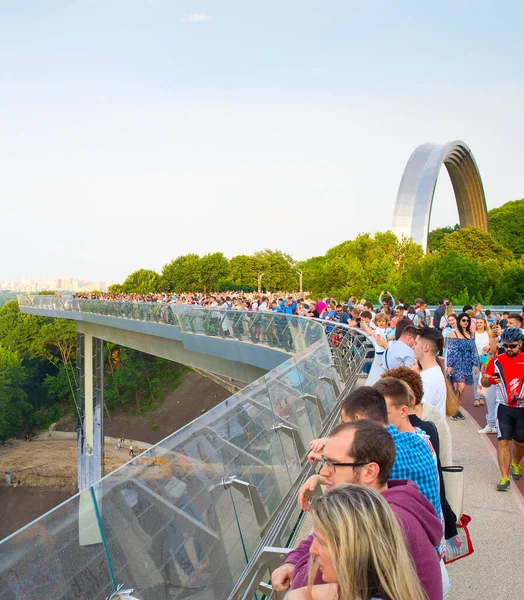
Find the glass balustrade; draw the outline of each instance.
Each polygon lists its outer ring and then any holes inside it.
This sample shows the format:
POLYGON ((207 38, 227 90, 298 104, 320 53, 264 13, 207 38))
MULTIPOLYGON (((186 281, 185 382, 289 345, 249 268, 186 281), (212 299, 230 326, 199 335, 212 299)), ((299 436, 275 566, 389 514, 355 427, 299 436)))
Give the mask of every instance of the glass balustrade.
MULTIPOLYGON (((67 299, 40 296, 20 298, 20 305, 65 312, 83 312, 176 325, 186 333, 244 339, 249 342, 286 347, 293 356, 269 373, 44 516, 0 542, 0 596, 1 600, 38 599, 108 598, 119 585, 134 589, 136 598, 164 600, 191 596, 206 599, 226 599, 256 550, 270 522, 295 483, 305 462, 309 441, 321 435, 343 385, 336 367, 337 360, 352 362, 354 375, 361 370, 368 341, 361 333, 345 329, 344 356, 333 359, 338 348, 319 322, 284 315, 248 313, 171 305, 67 299)), ((294 524, 288 523, 285 535, 291 534, 294 524)))

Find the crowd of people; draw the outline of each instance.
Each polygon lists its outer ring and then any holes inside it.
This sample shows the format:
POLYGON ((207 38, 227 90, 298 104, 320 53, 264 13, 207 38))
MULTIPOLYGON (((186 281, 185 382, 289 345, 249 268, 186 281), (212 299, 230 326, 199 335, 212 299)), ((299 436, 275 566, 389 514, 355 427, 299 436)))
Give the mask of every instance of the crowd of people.
MULTIPOLYGON (((320 463, 320 470, 303 485, 298 494, 298 504, 304 510, 312 510, 313 533, 286 556, 285 563, 272 573, 272 587, 281 591, 292 589, 288 597, 294 600, 353 598, 400 600, 415 598, 443 599, 450 585, 445 564, 445 542, 457 536, 457 518, 448 502, 442 474, 443 467, 452 465, 451 431, 445 417, 450 395, 439 360, 445 338, 437 328, 427 326, 415 331, 412 346, 415 368, 402 365, 383 371, 373 385, 354 389, 342 400, 341 422, 325 439, 312 440, 309 459, 320 463), (327 492, 310 503, 310 497, 320 484, 327 492)), ((522 328, 510 325, 513 316, 508 315, 506 327, 501 334, 501 348, 490 345, 485 351, 494 355, 481 368, 481 383, 487 390, 496 389, 499 447, 498 457, 502 476, 497 488, 501 492, 509 488, 509 475, 521 480, 520 461, 524 452, 524 393, 524 357, 522 351, 522 328)))
POLYGON ((341 324, 361 329, 372 339, 375 352, 365 386, 352 390, 342 401, 341 422, 326 438, 310 441, 310 462, 318 461, 320 468, 300 489, 297 502, 302 509, 311 511, 314 532, 287 555, 284 564, 272 572, 272 586, 279 591, 289 590, 289 600, 352 598, 392 600, 418 599, 441 600, 450 586, 444 559, 446 543, 457 535, 457 519, 447 499, 442 470, 453 465, 451 430, 446 417, 459 422, 465 419, 460 407, 467 385, 474 388, 476 406, 487 405, 487 424, 479 434, 497 434, 500 477, 496 490, 507 491, 511 479, 522 479, 520 462, 524 453, 524 391, 523 316, 519 313, 493 314, 478 304, 456 310, 446 298, 441 299, 432 315, 421 298, 410 305, 400 298, 397 304, 391 294, 381 294, 379 309, 364 299, 358 304, 352 295, 342 304, 331 298, 308 299, 286 293, 211 295, 132 294, 76 295, 96 299, 192 304, 210 308, 277 312, 333 321, 332 333, 341 324), (317 487, 325 486, 327 492, 309 502, 317 487))

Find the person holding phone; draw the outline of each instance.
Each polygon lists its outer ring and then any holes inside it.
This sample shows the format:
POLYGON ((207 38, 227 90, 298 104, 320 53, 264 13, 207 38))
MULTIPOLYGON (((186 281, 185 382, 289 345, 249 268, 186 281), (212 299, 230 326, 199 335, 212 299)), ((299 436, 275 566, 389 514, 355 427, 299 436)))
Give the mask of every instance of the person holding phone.
POLYGON ((521 351, 522 345, 522 330, 518 327, 509 327, 503 331, 501 338, 504 353, 492 358, 488 364, 481 380, 484 387, 496 386, 498 441, 497 457, 501 474, 501 478, 497 486, 497 491, 507 491, 510 487, 509 474, 515 480, 522 480, 522 472, 520 462, 524 454, 524 357, 521 351))

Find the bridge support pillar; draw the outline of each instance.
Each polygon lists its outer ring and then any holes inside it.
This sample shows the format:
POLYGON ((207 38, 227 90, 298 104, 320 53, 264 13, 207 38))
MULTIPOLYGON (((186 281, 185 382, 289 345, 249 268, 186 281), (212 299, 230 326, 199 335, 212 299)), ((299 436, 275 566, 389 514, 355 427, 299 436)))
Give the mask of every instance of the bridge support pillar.
POLYGON ((103 390, 103 340, 87 334, 77 333, 77 369, 79 418, 78 423, 78 486, 80 491, 84 490, 103 477, 104 449, 103 416, 104 403, 103 390))

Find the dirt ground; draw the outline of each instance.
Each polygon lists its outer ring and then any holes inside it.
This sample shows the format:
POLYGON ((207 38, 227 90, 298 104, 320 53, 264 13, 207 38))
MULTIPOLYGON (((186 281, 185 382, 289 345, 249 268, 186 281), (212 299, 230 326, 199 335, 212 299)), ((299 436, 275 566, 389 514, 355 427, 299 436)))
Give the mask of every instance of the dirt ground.
MULTIPOLYGON (((227 390, 196 373, 191 371, 183 374, 180 386, 169 394, 159 408, 143 417, 120 415, 118 411, 109 418, 104 414, 104 435, 118 438, 122 437, 126 439, 137 440, 153 444, 158 442, 227 398, 231 395, 227 390)), ((76 431, 76 421, 70 418, 62 420, 56 427, 56 431, 76 431)))
POLYGON ((71 497, 77 491, 69 489, 55 490, 48 487, 10 486, 4 484, 0 484, 0 503, 3 509, 0 513, 0 540, 9 535, 71 497))
POLYGON ((157 409, 143 418, 116 414, 111 416, 111 422, 105 415, 104 422, 104 435, 115 437, 138 440, 153 444, 158 442, 179 429, 230 396, 230 392, 209 380, 193 372, 188 372, 183 375, 182 384, 167 396, 163 404, 157 409), (152 429, 153 425, 158 425, 156 429, 152 429))
MULTIPOLYGON (((0 502, 2 508, 0 519, 0 540, 52 508, 77 492, 77 455, 76 440, 48 439, 42 436, 30 442, 13 439, 8 447, 0 447, 0 502), (20 487, 4 485, 6 471, 10 471, 14 483, 21 482, 20 487)), ((167 396, 163 404, 153 412, 143 417, 132 417, 124 415, 115 415, 104 421, 104 435, 139 442, 156 443, 230 396, 229 392, 218 385, 193 372, 184 373, 182 384, 167 396)), ((120 453, 113 450, 113 443, 105 443, 105 472, 109 473, 128 460, 128 453, 126 447, 120 453)), ((55 430, 74 431, 73 420, 67 420, 58 425, 55 430)))

